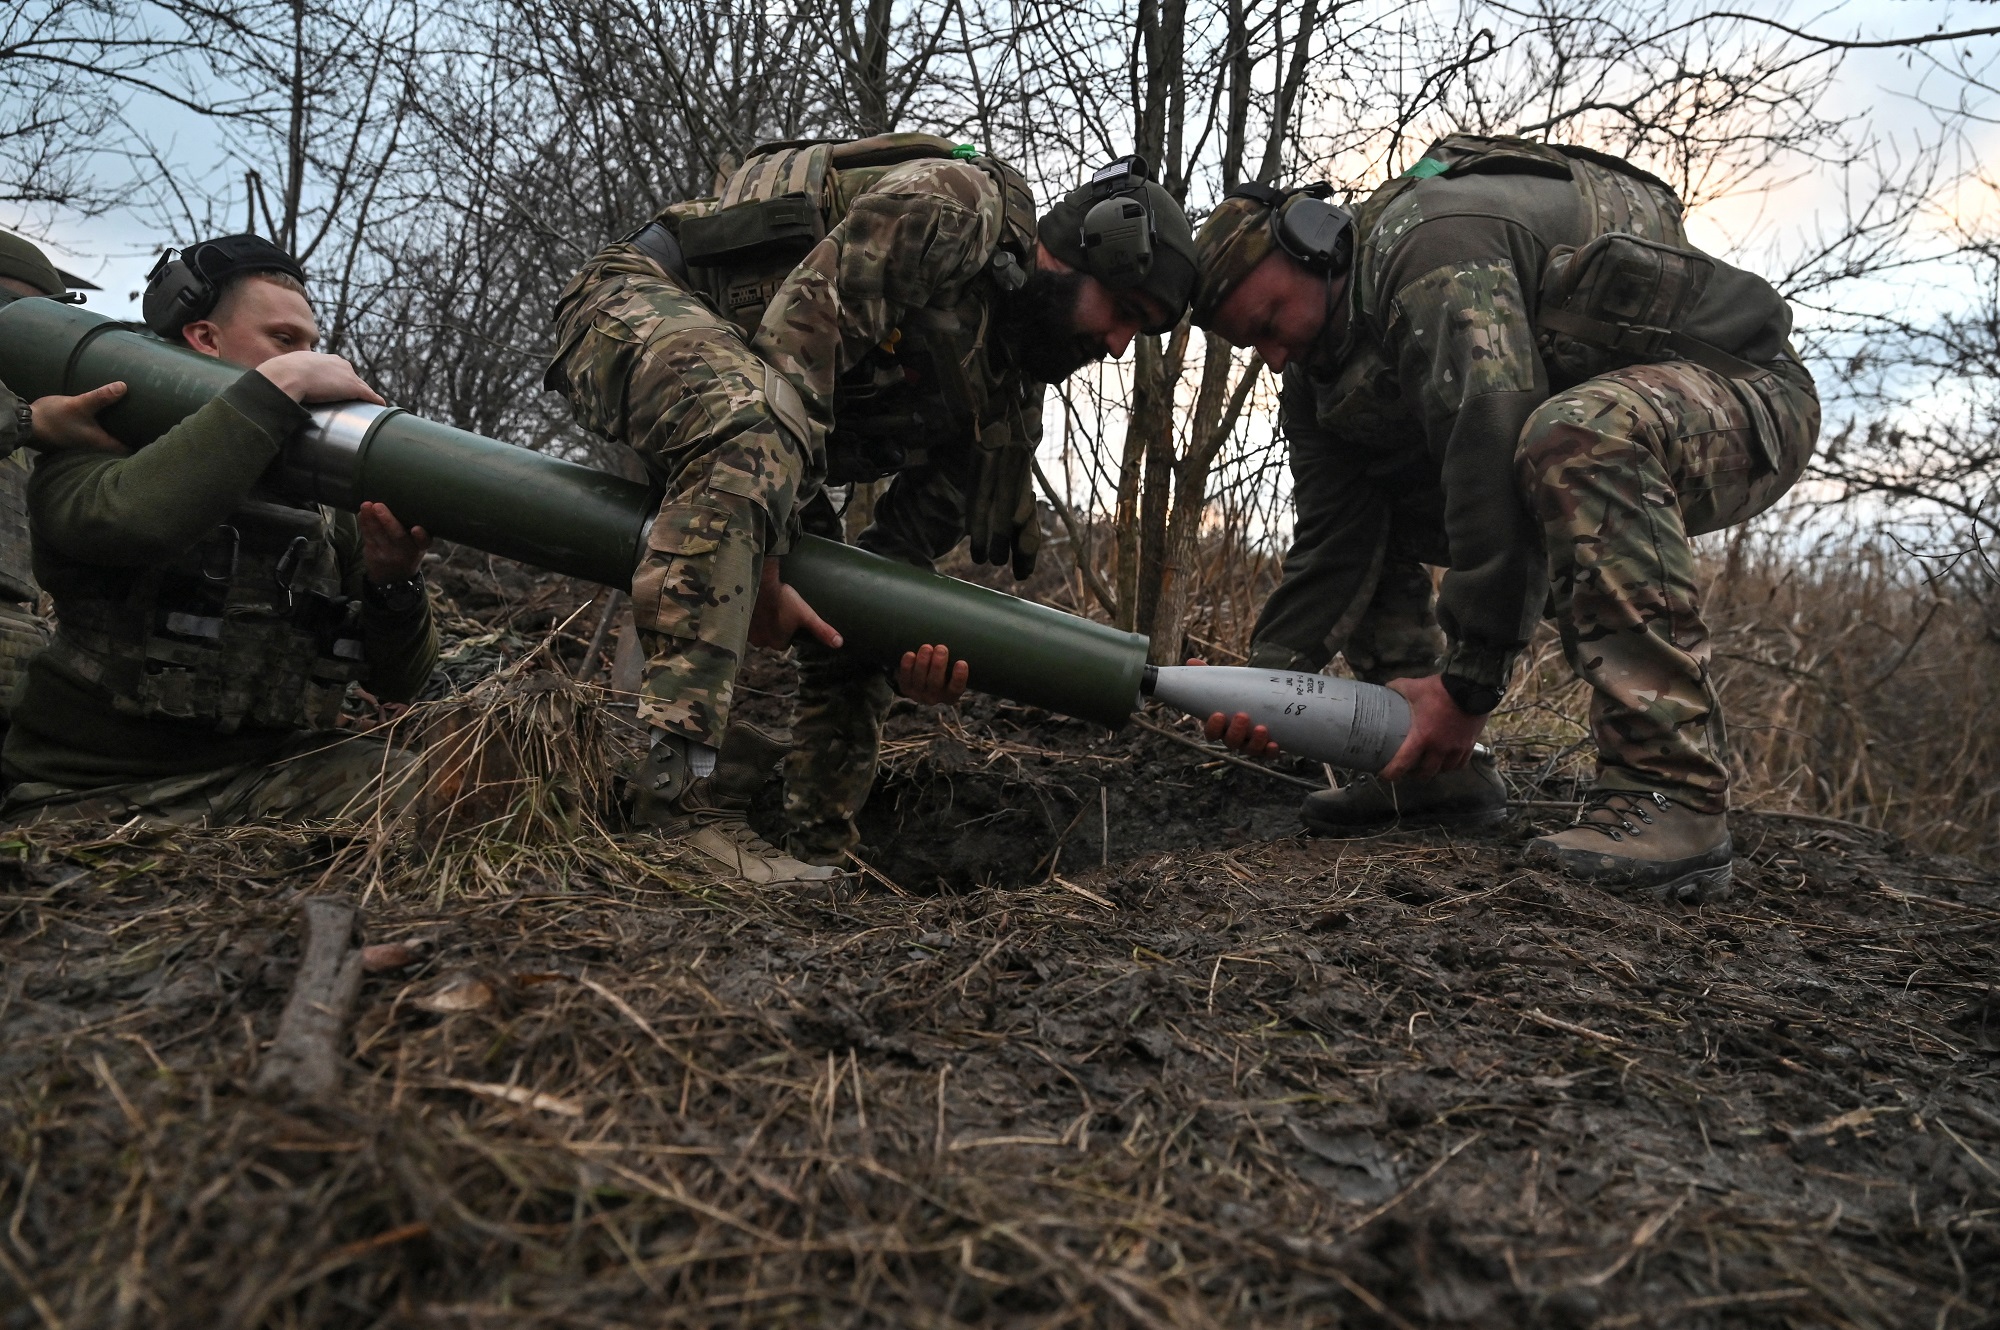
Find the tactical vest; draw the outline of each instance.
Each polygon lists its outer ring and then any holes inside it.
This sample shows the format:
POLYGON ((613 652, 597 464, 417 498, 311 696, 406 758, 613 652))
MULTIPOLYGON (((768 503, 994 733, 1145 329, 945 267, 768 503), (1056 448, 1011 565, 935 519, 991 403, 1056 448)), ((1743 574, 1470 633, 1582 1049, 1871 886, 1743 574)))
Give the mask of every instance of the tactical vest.
POLYGON ((185 554, 135 575, 122 599, 61 596, 50 657, 108 692, 114 709, 124 715, 197 723, 224 734, 246 730, 328 729, 334 725, 349 685, 363 676, 365 665, 358 606, 345 596, 331 513, 252 500, 185 554))
POLYGON ((33 603, 40 590, 32 575, 31 552, 26 496, 26 488, 31 462, 27 455, 17 452, 0 459, 0 599, 33 603))
POLYGON ((1537 283, 1537 341, 1552 382, 1561 387, 1623 366, 1672 359, 1690 360, 1732 379, 1753 380, 1770 374, 1769 361, 1789 353, 1790 309, 1764 279, 1690 247, 1684 230, 1680 200, 1668 184, 1633 164, 1586 148, 1501 137, 1450 135, 1433 144, 1418 163, 1375 192, 1356 214, 1365 236, 1397 198, 1423 179, 1488 174, 1531 174, 1571 180, 1579 194, 1581 242, 1552 250, 1537 283))
POLYGON ((833 430, 828 441, 828 484, 871 480, 926 461, 938 447, 963 446, 989 453, 1007 447, 1033 448, 1040 440, 1041 388, 1024 382, 989 337, 992 300, 1002 273, 1031 264, 1035 250, 1033 197, 1023 177, 1012 168, 988 156, 968 155, 937 135, 887 134, 850 142, 800 141, 759 145, 742 165, 719 179, 712 209, 678 218, 677 235, 694 286, 721 314, 749 334, 755 330, 773 294, 816 244, 843 219, 854 201, 897 165, 914 160, 956 158, 990 176, 1001 193, 1005 212, 1000 237, 980 277, 924 308, 909 311, 898 329, 836 383, 833 430))
POLYGON ((1366 237, 1392 202, 1424 179, 1485 174, 1527 174, 1570 180, 1577 188, 1583 215, 1582 231, 1587 239, 1615 232, 1637 235, 1671 245, 1686 245, 1681 203, 1670 185, 1642 168, 1615 157, 1580 146, 1551 144, 1510 137, 1451 134, 1431 144, 1417 163, 1375 190, 1356 210, 1355 234, 1366 237))

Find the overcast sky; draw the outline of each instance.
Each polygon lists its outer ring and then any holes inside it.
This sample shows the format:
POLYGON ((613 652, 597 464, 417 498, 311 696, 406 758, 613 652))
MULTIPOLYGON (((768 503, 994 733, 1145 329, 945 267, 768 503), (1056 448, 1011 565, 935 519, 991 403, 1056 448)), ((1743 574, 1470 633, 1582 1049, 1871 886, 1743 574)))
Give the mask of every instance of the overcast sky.
MULTIPOLYGON (((1705 248, 1751 261, 1839 212, 1841 180, 1809 174, 1783 183, 1762 196, 1748 195, 1711 204, 1690 220, 1691 233, 1705 248)), ((1831 111, 1865 116, 1878 132, 1904 142, 1935 130, 1936 115, 1920 99, 1956 98, 1961 88, 1940 74, 1927 54, 1858 51, 1847 58, 1831 111)), ((117 317, 136 317, 137 305, 129 296, 141 288, 160 239, 129 212, 117 212, 70 224, 47 236, 57 262, 104 287, 89 298, 90 307, 117 317)), ((1793 23, 1820 34, 1877 37, 1990 25, 2000 22, 2000 5, 1954 0, 1853 0, 1816 10, 1788 7, 1793 23)), ((131 115, 169 148, 171 158, 202 167, 217 161, 220 150, 207 123, 171 107, 133 105, 131 115)), ((1906 280, 1884 294, 1914 311, 1951 298, 1949 289, 1906 280)), ((2000 149, 2000 126, 1989 123, 1974 126, 1963 149, 1973 161, 1995 160, 1987 148, 2000 149)), ((1987 190, 1969 187, 1939 204, 1962 215, 1991 206, 1987 190)), ((2000 55, 2000 41, 1984 38, 1969 54, 1976 65, 2000 55)), ((1745 9, 1777 11, 1751 0, 1745 9)))

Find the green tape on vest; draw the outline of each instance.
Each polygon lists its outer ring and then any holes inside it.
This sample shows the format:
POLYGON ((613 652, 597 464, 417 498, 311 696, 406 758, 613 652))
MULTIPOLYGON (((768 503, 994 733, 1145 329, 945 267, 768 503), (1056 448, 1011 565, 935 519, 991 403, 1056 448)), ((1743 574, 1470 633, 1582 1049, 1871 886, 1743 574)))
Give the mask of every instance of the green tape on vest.
POLYGON ((1404 177, 1423 179, 1444 175, 1449 169, 1447 164, 1434 158, 1424 157, 1403 173, 1404 177))

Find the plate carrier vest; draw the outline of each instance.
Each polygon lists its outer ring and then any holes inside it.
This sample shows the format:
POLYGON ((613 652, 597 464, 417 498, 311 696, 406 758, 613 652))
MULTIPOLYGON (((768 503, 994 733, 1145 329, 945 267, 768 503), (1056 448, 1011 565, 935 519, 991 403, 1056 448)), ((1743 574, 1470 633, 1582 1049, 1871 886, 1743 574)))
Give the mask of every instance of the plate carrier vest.
POLYGON ((113 708, 121 714, 194 723, 216 731, 330 729, 338 717, 348 686, 363 676, 365 665, 358 606, 345 595, 330 513, 319 508, 298 508, 252 499, 189 551, 160 565, 136 571, 123 598, 65 594, 57 602, 58 628, 48 652, 72 672, 109 693, 113 708))
POLYGON ((798 141, 760 144, 740 166, 719 178, 712 207, 679 215, 676 228, 691 286, 747 335, 754 332, 773 294, 810 250, 845 216, 852 202, 898 164, 921 159, 957 159, 989 176, 1001 193, 1005 214, 998 242, 980 276, 929 306, 909 311, 898 329, 836 384, 835 423, 828 442, 828 484, 868 481, 929 460, 938 448, 960 442, 985 454, 1012 447, 1033 451, 1040 439, 1042 385, 1026 383, 990 337, 992 301, 1010 268, 1018 274, 1034 261, 1033 195, 1018 170, 928 133, 899 133, 846 142, 798 141))

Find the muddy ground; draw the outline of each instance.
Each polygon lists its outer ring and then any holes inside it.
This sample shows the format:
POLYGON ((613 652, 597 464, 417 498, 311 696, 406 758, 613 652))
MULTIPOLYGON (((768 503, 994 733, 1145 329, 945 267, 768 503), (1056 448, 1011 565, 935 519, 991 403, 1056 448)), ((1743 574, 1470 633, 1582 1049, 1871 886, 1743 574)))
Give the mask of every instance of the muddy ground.
POLYGON ((651 837, 586 835, 570 847, 486 847, 449 874, 408 846, 370 862, 356 834, 77 831, 17 836, 0 849, 0 1326, 537 1326, 780 1325, 1993 1326, 2000 1284, 2000 883, 1989 870, 1916 856, 1856 828, 1741 817, 1738 900, 1694 911, 1614 898, 1522 867, 1520 845, 1555 809, 1480 843, 1413 834, 1336 844, 1291 835, 1296 786, 1143 728, 1117 737, 986 704, 957 720, 900 712, 863 851, 875 873, 811 895, 724 890, 651 837), (365 978, 338 1089, 313 1103, 260 1098, 249 1089, 299 965, 298 901, 331 890, 360 898, 369 940, 409 943, 410 963, 365 978))

